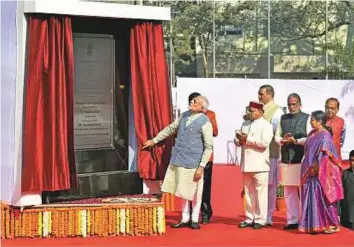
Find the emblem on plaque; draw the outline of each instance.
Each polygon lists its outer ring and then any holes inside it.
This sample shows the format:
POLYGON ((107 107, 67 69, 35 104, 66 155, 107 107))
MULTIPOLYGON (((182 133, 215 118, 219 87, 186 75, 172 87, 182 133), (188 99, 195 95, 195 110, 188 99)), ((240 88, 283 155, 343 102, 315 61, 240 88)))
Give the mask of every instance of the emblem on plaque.
POLYGON ((92 45, 92 43, 88 43, 87 50, 86 52, 88 56, 92 56, 93 43, 92 45))

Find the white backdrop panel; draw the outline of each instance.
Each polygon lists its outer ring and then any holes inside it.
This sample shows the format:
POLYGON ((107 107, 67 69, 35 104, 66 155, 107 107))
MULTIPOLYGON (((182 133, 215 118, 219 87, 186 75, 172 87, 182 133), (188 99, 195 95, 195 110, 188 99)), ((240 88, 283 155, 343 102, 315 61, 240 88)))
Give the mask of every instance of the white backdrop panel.
POLYGON ((350 151, 354 148, 354 81, 334 80, 287 80, 265 79, 243 79, 221 78, 177 78, 177 106, 182 112, 188 109, 188 95, 193 92, 198 92, 208 97, 211 110, 215 111, 219 128, 219 135, 214 140, 215 163, 226 164, 237 163, 239 150, 234 146, 233 141, 235 130, 240 128, 243 121, 242 116, 244 115, 246 107, 251 100, 258 100, 257 92, 260 86, 264 84, 269 84, 273 86, 275 90, 275 102, 284 107, 287 105, 286 99, 289 94, 294 92, 299 94, 302 99, 302 111, 308 113, 317 110, 324 110, 325 100, 330 97, 337 97, 341 104, 338 115, 345 119, 347 130, 345 143, 342 152, 343 158, 347 159, 350 151))

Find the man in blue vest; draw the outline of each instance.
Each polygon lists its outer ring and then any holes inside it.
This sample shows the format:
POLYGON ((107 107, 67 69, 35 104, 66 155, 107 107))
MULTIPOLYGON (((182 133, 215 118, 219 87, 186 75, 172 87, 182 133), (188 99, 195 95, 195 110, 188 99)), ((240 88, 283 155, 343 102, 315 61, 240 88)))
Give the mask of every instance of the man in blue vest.
POLYGON ((200 229, 199 220, 199 215, 202 201, 203 187, 203 177, 204 169, 210 158, 213 148, 213 134, 212 125, 209 119, 203 112, 207 109, 208 103, 207 99, 203 96, 199 96, 190 102, 189 111, 185 112, 171 124, 164 129, 154 138, 144 143, 142 148, 144 149, 153 147, 154 145, 177 132, 177 137, 175 145, 172 152, 172 156, 161 189, 164 192, 169 193, 182 198, 182 220, 178 223, 171 226, 174 228, 189 227, 193 229, 200 229), (189 204, 191 200, 193 205, 191 216, 189 204))

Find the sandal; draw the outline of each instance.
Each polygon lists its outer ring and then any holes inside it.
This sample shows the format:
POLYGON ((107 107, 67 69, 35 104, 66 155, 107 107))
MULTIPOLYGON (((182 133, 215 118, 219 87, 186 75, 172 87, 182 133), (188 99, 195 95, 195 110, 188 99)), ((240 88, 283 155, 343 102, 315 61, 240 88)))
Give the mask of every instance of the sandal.
POLYGON ((331 226, 331 227, 323 232, 326 234, 332 234, 340 231, 340 228, 338 227, 331 226))

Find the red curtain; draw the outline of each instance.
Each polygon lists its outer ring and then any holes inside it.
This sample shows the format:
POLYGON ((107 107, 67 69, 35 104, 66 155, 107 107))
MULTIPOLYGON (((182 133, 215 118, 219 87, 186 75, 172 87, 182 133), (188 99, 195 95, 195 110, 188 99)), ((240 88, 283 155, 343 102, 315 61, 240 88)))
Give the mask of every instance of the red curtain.
POLYGON ((31 192, 65 190, 76 187, 77 183, 75 164, 73 133, 73 89, 74 63, 72 30, 70 17, 60 16, 36 16, 29 17, 29 42, 25 104, 24 143, 24 156, 22 172, 22 191, 31 192))
POLYGON ((172 145, 172 138, 169 138, 159 145, 155 146, 151 151, 142 151, 141 148, 143 142, 154 137, 155 135, 172 121, 172 113, 171 94, 168 76, 167 66, 164 48, 163 30, 160 22, 142 22, 134 25, 131 30, 130 43, 131 75, 134 116, 138 146, 137 159, 138 170, 141 177, 145 179, 163 179, 169 162, 172 145))

